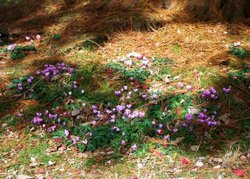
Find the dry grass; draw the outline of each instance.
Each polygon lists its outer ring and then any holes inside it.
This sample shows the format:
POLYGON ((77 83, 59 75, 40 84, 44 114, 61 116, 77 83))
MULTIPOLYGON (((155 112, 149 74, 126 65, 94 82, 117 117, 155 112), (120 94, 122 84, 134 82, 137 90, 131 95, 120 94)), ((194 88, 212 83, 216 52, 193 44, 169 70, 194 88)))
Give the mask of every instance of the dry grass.
MULTIPOLYGON (((148 56, 169 57, 176 61, 175 73, 184 72, 183 82, 189 83, 193 83, 193 71, 202 67, 207 67, 217 72, 225 73, 225 67, 220 65, 223 59, 234 61, 235 59, 229 55, 227 45, 237 41, 241 41, 243 47, 250 48, 250 40, 243 41, 244 38, 250 38, 250 28, 242 24, 230 24, 218 22, 200 22, 184 11, 186 1, 180 0, 172 0, 172 5, 170 9, 166 10, 160 7, 156 1, 143 0, 139 1, 125 0, 127 1, 117 1, 113 0, 108 4, 104 4, 99 1, 78 1, 74 4, 70 5, 65 4, 63 0, 53 1, 37 1, 35 7, 30 7, 26 4, 21 4, 14 6, 15 9, 25 7, 21 12, 25 11, 26 16, 17 16, 3 20, 3 24, 8 24, 11 33, 20 33, 20 38, 16 41, 22 43, 25 35, 33 36, 42 31, 42 41, 36 44, 38 48, 38 52, 27 57, 21 61, 6 61, 0 60, 1 63, 0 80, 1 78, 0 93, 5 90, 11 79, 31 73, 46 63, 54 63, 58 61, 62 61, 76 65, 81 65, 91 62, 97 63, 102 65, 119 56, 123 56, 133 50, 140 53, 144 53, 148 56), (89 51, 82 48, 81 45, 85 40, 99 35, 104 35, 108 37, 107 41, 99 45, 95 51, 89 51), (51 36, 56 33, 62 34, 62 38, 58 41, 52 41, 51 36), (134 25, 137 16, 140 16, 141 29, 136 29, 134 25), (36 11, 32 12, 32 8, 36 8, 36 11), (12 69, 14 69, 14 75, 12 69)), ((111 166, 107 164, 101 166, 97 165, 85 171, 93 178, 117 177, 126 178, 133 175, 138 175, 137 158, 130 157, 111 166)), ((175 176, 169 170, 170 167, 174 168, 175 164, 179 162, 178 157, 182 155, 173 156, 176 162, 171 164, 166 156, 161 160, 154 153, 150 154, 151 162, 139 172, 142 178, 154 178, 153 173, 169 173, 161 176, 163 178, 175 176)), ((205 167, 202 169, 197 169, 187 166, 182 168, 189 178, 193 172, 200 178, 215 176, 210 173, 206 174, 212 167, 205 167)), ((83 167, 82 159, 73 151, 62 154, 61 158, 71 158, 75 160, 74 166, 83 167)), ((18 142, 8 141, 4 138, 0 138, 3 146, 7 148, 18 147, 18 142)), ((229 174, 232 168, 222 168, 215 171, 216 175, 224 172, 229 174)), ((234 161, 239 157, 236 153, 228 159, 229 163, 234 161)), ((66 166, 66 172, 73 172, 77 167, 66 166)), ((24 134, 20 134, 21 142, 26 143, 27 138, 24 134)), ((0 17, 6 17, 11 11, 5 12, 1 11, 0 17)), ((57 166, 62 165, 69 162, 60 160, 57 166)), ((18 154, 11 162, 15 164, 18 154)), ((28 106, 23 101, 22 106, 28 106)), ((40 144, 36 141, 35 146, 40 144)), ((244 166, 248 167, 245 161, 244 166)))

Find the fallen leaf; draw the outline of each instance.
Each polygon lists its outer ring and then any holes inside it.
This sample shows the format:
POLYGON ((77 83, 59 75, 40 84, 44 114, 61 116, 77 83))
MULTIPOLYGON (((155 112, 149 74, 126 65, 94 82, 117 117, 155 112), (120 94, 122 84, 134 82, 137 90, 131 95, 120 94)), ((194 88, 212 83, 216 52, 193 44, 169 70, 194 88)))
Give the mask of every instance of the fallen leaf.
POLYGON ((189 164, 190 162, 191 161, 187 158, 182 158, 179 160, 183 163, 181 164, 189 164))
POLYGON ((244 177, 246 173, 247 172, 243 169, 232 169, 232 172, 238 176, 240 177, 244 177))
POLYGON ((80 113, 80 110, 78 109, 76 109, 72 111, 71 114, 74 118, 76 116, 80 113))
POLYGON ((56 138, 55 141, 57 143, 59 143, 63 140, 60 138, 56 138))
POLYGON ((162 153, 158 151, 154 150, 151 151, 151 152, 160 159, 164 158, 163 157, 162 153))
POLYGON ((137 176, 131 176, 131 179, 137 179, 137 176))
POLYGON ((192 151, 197 152, 199 150, 199 146, 198 145, 194 145, 190 147, 192 151))
POLYGON ((21 175, 17 175, 16 179, 31 179, 34 178, 26 175, 19 174, 21 175))
POLYGON ((39 169, 36 169, 35 173, 37 174, 41 174, 47 172, 43 169, 41 168, 37 168, 39 169))
POLYGON ((49 161, 48 164, 50 166, 54 165, 55 163, 56 162, 49 161))

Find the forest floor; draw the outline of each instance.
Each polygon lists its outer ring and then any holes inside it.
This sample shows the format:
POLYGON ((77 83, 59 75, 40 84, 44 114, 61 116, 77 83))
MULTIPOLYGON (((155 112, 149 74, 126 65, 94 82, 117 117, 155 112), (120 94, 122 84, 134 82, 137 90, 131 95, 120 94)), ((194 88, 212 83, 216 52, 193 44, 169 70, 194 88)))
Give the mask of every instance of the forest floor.
MULTIPOLYGON (((250 174, 250 131, 250 28, 243 24, 229 24, 225 22, 203 22, 196 20, 183 10, 183 1, 174 0, 169 10, 149 3, 140 6, 129 1, 102 4, 98 1, 84 1, 68 4, 61 0, 41 0, 36 2, 30 1, 7 4, 0 8, 0 27, 7 27, 10 35, 9 41, 0 47, 0 178, 139 178, 248 178, 250 174), (116 97, 117 89, 125 88, 118 93, 126 92, 125 85, 134 93, 145 94, 155 96, 144 102, 138 95, 127 101, 121 97, 119 101, 131 102, 133 109, 143 109, 148 120, 153 122, 174 120, 169 126, 155 128, 156 133, 146 136, 147 130, 140 136, 138 131, 131 132, 132 137, 126 140, 128 147, 107 144, 94 144, 95 150, 67 143, 70 139, 58 133, 48 132, 41 126, 35 125, 31 122, 36 114, 47 109, 59 114, 62 109, 70 110, 70 119, 75 120, 75 116, 87 116, 83 126, 89 125, 95 117, 90 108, 94 104, 101 110, 110 105, 118 104, 116 97), (56 79, 52 84, 41 77, 34 85, 34 93, 38 90, 37 96, 29 96, 29 88, 26 93, 17 89, 20 82, 26 85, 27 77, 33 75, 36 81, 36 71, 46 64, 55 64, 58 63, 68 64, 79 72, 74 84, 83 87, 85 96, 77 97, 81 93, 61 90, 60 85, 64 83, 64 77, 56 79), (179 134, 175 133, 173 128, 184 125, 181 121, 189 114, 196 116, 195 110, 201 110, 205 108, 219 113, 216 126, 205 126, 194 122, 192 135, 181 130, 179 134), (212 87, 217 90, 219 99, 198 100, 201 92, 212 87), (15 48, 20 47, 20 51, 8 50, 10 44, 16 44, 15 48), (164 131, 169 129, 170 139, 165 140, 164 131), (24 50, 24 46, 36 48, 24 50), (84 106, 79 110, 79 103, 84 106), (49 87, 41 86, 48 83, 49 87), (146 64, 141 66, 141 60, 146 64), (164 115, 170 117, 165 120, 164 115), (131 145, 137 143, 136 148, 131 145), (142 71, 138 70, 143 66, 142 71)), ((78 133, 72 129, 71 142, 78 133)), ((102 124, 98 123, 96 129, 102 124)))

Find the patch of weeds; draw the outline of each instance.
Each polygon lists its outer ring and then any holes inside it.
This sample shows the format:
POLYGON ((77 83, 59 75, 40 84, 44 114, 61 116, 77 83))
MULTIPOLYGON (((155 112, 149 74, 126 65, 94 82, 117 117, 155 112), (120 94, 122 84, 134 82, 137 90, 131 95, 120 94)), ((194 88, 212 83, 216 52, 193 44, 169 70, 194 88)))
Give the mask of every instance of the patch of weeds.
POLYGON ((86 168, 90 168, 97 163, 98 159, 98 156, 93 156, 95 157, 89 158, 85 161, 84 160, 84 165, 86 168))
POLYGON ((249 37, 248 36, 244 36, 242 40, 244 41, 242 42, 248 42, 249 41, 249 37))
POLYGON ((215 84, 220 84, 222 80, 223 81, 222 77, 219 72, 219 71, 212 69, 208 67, 203 66, 198 69, 198 71, 199 71, 201 75, 200 76, 200 85, 203 87, 210 87, 214 85, 215 84))
POLYGON ((247 68, 233 72, 231 72, 227 75, 229 75, 229 78, 230 82, 237 85, 242 84, 246 87, 248 88, 250 85, 250 77, 249 79, 250 69, 248 68, 247 68))
POLYGON ((95 38, 88 40, 84 41, 82 44, 83 47, 88 50, 93 51, 99 47, 101 45, 108 41, 108 37, 103 35, 102 36, 98 36, 95 38))
POLYGON ((126 78, 133 79, 137 80, 142 83, 147 79, 150 74, 150 72, 146 70, 141 68, 137 69, 134 69, 128 70, 124 67, 116 63, 110 63, 105 65, 104 69, 111 69, 116 71, 122 75, 126 78))
POLYGON ((39 100, 45 103, 53 102, 54 107, 62 103, 65 96, 69 95, 76 96, 81 94, 81 89, 77 88, 78 83, 74 80, 76 73, 74 73, 74 69, 69 67, 62 63, 63 64, 57 64, 56 66, 52 65, 45 65, 44 69, 38 70, 34 76, 31 75, 22 77, 18 79, 13 80, 12 83, 8 86, 13 94, 18 94, 22 95, 27 98, 39 100))
POLYGON ((62 34, 54 34, 52 37, 53 40, 60 40, 62 36, 60 35, 62 34))
POLYGON ((16 48, 12 50, 10 54, 12 60, 16 60, 24 58, 26 56, 25 52, 32 51, 36 51, 36 49, 34 45, 30 45, 28 46, 20 46, 14 47, 16 48))
POLYGON ((249 57, 249 52, 245 49, 244 48, 231 46, 230 49, 230 53, 237 57, 241 59, 245 59, 245 58, 249 57))
POLYGON ((31 157, 35 157, 37 161, 38 162, 42 163, 46 165, 48 165, 49 160, 50 161, 54 161, 53 162, 57 161, 62 157, 58 154, 54 153, 50 155, 47 155, 45 151, 49 146, 49 144, 45 142, 42 142, 35 137, 36 138, 32 137, 31 138, 29 142, 30 144, 32 140, 35 141, 37 141, 36 146, 30 147, 28 147, 24 150, 20 150, 19 153, 18 159, 19 163, 25 164, 26 165, 30 164, 30 159, 31 157))
POLYGON ((10 126, 14 126, 18 123, 19 119, 18 117, 10 115, 8 115, 4 116, 1 120, 1 121, 6 123, 10 126))
POLYGON ((178 43, 174 43, 176 44, 173 44, 172 48, 173 52, 177 54, 181 53, 182 49, 180 45, 178 43))

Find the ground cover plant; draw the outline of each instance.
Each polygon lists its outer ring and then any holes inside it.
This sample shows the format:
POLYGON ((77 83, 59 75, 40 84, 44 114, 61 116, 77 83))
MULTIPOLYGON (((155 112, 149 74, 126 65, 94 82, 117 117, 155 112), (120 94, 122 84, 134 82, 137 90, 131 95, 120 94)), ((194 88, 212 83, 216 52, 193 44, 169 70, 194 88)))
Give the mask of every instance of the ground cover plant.
POLYGON ((198 23, 181 10, 183 2, 177 0, 172 3, 171 8, 167 10, 154 2, 135 3, 122 4, 106 1, 101 3, 85 2, 38 2, 31 7, 21 1, 13 4, 9 2, 5 4, 6 8, 25 7, 25 13, 34 8, 39 7, 34 18, 26 19, 21 16, 19 22, 10 18, 8 34, 0 30, 2 42, 0 48, 0 143, 0 177, 7 177, 64 178, 224 178, 249 177, 249 115, 250 88, 249 47, 249 27, 237 24, 230 26, 226 23, 198 23), (165 25, 159 19, 167 21, 169 26, 165 25), (90 17, 97 17, 92 23, 90 17), (125 19, 122 12, 127 12, 125 19), (177 21, 174 17, 181 17, 177 21), (93 7, 98 8, 94 12, 93 7))

